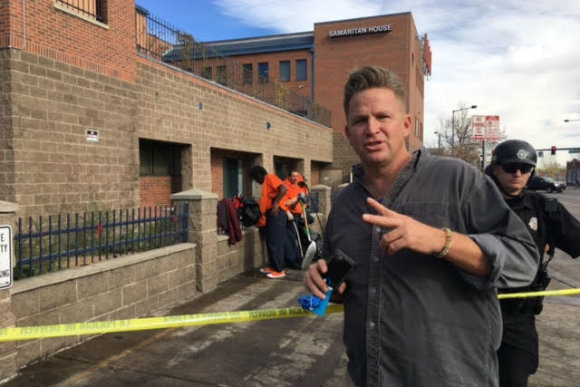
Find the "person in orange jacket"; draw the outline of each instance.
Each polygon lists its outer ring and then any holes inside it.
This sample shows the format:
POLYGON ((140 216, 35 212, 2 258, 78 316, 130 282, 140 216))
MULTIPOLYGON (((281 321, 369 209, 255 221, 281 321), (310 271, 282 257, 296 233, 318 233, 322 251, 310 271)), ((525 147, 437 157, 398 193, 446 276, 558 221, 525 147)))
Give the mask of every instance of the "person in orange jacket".
POLYGON ((300 199, 305 197, 308 193, 304 178, 299 172, 294 170, 295 171, 291 171, 288 177, 284 182, 288 189, 286 194, 283 200, 285 205, 293 216, 302 216, 303 212, 303 209, 300 203, 300 199))
POLYGON ((270 278, 282 278, 286 275, 284 271, 285 259, 285 246, 287 238, 287 226, 286 228, 287 216, 286 214, 287 208, 282 201, 288 190, 279 177, 272 173, 268 173, 262 166, 254 166, 249 172, 249 177, 258 183, 262 185, 262 194, 260 200, 260 209, 263 215, 256 226, 265 228, 267 249, 269 262, 269 266, 260 270, 270 278))

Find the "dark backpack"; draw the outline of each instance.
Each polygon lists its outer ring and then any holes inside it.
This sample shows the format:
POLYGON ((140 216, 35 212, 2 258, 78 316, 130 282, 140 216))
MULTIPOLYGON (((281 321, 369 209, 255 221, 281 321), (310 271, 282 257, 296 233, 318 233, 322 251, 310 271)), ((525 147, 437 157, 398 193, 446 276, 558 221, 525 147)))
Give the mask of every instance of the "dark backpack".
POLYGON ((239 212, 242 225, 246 227, 254 226, 259 221, 262 216, 257 200, 251 197, 243 198, 239 212))

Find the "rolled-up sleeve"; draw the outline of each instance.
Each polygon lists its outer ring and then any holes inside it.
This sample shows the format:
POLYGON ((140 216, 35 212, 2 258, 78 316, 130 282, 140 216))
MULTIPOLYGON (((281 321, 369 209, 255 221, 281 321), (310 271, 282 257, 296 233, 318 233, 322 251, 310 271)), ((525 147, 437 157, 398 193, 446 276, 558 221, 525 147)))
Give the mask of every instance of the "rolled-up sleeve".
POLYGON ((491 269, 490 275, 486 278, 478 277, 462 271, 462 276, 470 283, 478 288, 497 287, 501 288, 518 287, 529 285, 535 277, 539 263, 539 255, 533 239, 522 220, 509 208, 491 180, 484 178, 479 186, 473 190, 469 200, 464 208, 468 219, 467 234, 481 249, 484 255, 488 259, 491 269))

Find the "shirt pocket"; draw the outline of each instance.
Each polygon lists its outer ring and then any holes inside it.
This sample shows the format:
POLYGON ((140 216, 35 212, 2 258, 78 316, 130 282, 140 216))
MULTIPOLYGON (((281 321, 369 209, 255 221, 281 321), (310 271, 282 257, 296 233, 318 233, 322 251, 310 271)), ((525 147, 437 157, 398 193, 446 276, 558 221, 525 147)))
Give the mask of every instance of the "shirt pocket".
POLYGON ((411 217, 416 220, 433 227, 442 228, 447 227, 452 228, 453 222, 452 220, 454 217, 452 213, 452 207, 449 202, 435 201, 427 201, 425 202, 417 202, 405 203, 392 208, 392 210, 404 215, 411 217))

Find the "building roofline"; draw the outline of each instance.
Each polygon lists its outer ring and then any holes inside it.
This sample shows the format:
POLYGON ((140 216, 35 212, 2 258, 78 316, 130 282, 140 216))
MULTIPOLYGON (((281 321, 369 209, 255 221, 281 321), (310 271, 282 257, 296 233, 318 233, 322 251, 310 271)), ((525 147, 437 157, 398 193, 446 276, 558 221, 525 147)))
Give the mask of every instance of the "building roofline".
POLYGON ((222 44, 239 43, 248 43, 260 41, 274 40, 290 38, 301 37, 306 37, 313 36, 314 32, 312 31, 307 31, 303 32, 291 33, 260 36, 241 38, 222 40, 214 41, 201 41, 198 43, 203 43, 214 46, 218 46, 222 44))
POLYGON ((348 19, 337 20, 331 21, 327 21, 314 23, 315 27, 317 25, 329 24, 334 23, 350 22, 364 20, 381 18, 395 16, 410 14, 412 14, 412 12, 408 11, 404 12, 390 14, 386 14, 373 16, 363 17, 348 19))

